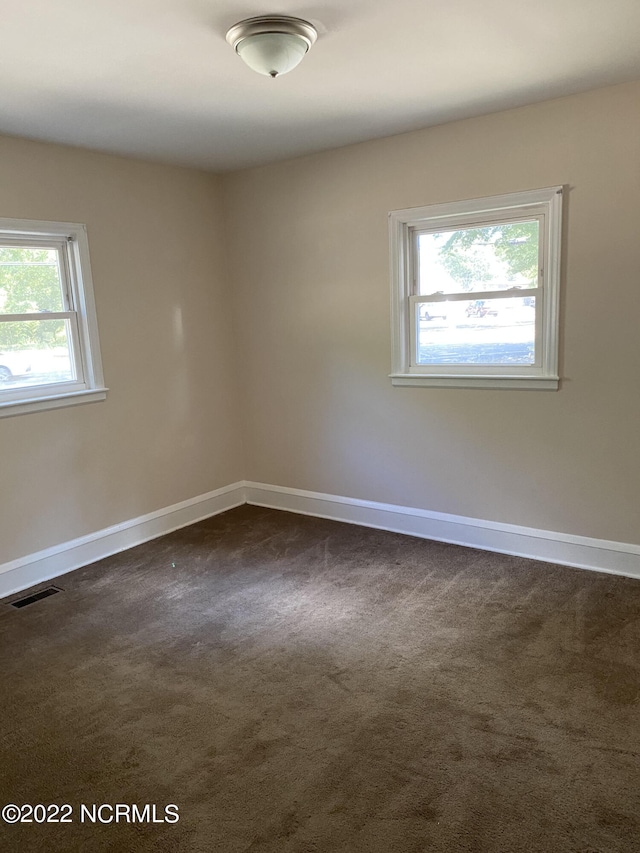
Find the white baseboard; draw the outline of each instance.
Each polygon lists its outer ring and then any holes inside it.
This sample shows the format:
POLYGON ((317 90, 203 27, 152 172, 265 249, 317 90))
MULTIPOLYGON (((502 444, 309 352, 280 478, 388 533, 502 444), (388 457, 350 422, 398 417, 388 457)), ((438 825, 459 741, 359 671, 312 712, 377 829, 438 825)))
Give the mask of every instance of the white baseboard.
POLYGON ((0 565, 0 599, 60 575, 220 513, 245 503, 244 482, 239 482, 90 534, 0 565))
POLYGON ((640 579, 640 546, 481 520, 407 507, 251 482, 242 481, 154 512, 0 565, 0 599, 119 552, 246 503, 344 522, 501 553, 640 579))
POLYGON ((640 545, 629 544, 493 522, 412 508, 264 484, 247 482, 245 486, 246 501, 250 504, 283 510, 386 530, 434 540, 542 561, 626 576, 640 579, 640 545))

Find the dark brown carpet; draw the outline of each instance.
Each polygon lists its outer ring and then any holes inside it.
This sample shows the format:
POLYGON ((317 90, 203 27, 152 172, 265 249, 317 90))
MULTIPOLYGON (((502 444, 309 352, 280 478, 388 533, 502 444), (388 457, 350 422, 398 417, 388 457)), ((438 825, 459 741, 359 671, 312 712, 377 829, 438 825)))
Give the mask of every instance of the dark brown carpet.
POLYGON ((180 851, 234 853, 626 853, 640 850, 640 582, 497 555, 253 507, 243 507, 60 578, 64 592, 19 610, 0 605, 1 747, 0 803, 70 803, 74 809, 72 825, 0 824, 0 850, 43 853, 180 851), (157 804, 159 818, 168 802, 179 805, 178 824, 79 824, 79 804, 157 804))

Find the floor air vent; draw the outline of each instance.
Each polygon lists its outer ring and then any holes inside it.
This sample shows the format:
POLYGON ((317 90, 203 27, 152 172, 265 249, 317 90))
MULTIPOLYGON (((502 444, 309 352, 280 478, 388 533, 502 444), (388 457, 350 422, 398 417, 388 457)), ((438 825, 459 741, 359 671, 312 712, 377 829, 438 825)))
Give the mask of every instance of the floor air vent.
POLYGON ((49 596, 53 595, 62 591, 61 589, 52 586, 18 600, 9 603, 11 607, 20 608, 27 606, 49 596))

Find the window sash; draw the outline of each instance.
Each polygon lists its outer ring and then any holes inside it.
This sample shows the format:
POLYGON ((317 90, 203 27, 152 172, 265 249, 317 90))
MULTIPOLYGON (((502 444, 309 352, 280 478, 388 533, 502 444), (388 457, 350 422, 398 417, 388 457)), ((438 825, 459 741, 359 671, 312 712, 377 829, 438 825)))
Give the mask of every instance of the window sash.
POLYGON ((65 320, 67 332, 67 344, 70 362, 75 378, 50 382, 44 382, 12 387, 0 388, 0 402, 7 402, 23 399, 26 395, 30 398, 44 396, 49 396, 56 393, 81 391, 86 390, 88 386, 84 370, 83 360, 81 356, 81 336, 79 326, 79 320, 76 312, 40 312, 27 314, 0 315, 0 322, 24 322, 58 320, 65 320))
MULTIPOLYGON (((503 291, 494 292, 489 299, 521 299, 523 295, 535 297, 534 346, 534 363, 513 365, 498 362, 473 364, 462 363, 433 362, 426 364, 419 362, 420 305, 427 303, 431 305, 435 302, 446 303, 446 299, 434 300, 429 297, 415 295, 410 297, 411 313, 410 339, 411 357, 410 365, 411 371, 420 374, 444 374, 449 375, 498 373, 508 375, 521 375, 525 373, 541 373, 543 354, 542 326, 540 319, 543 310, 542 301, 543 296, 541 288, 529 288, 514 294, 507 294, 503 291)), ((455 298, 450 301, 475 301, 474 297, 467 294, 454 294, 455 298)), ((481 298, 485 299, 484 292, 481 298)))
MULTIPOLYGON (((67 310, 60 312, 43 311, 7 314, 0 313, 0 322, 25 322, 61 319, 65 321, 69 333, 68 342, 69 356, 76 379, 57 382, 45 382, 28 386, 28 397, 51 394, 53 389, 73 391, 87 388, 86 374, 82 355, 81 336, 78 314, 74 307, 75 303, 71 272, 73 268, 70 254, 72 239, 28 237, 21 235, 12 236, 4 235, 0 239, 0 246, 15 247, 56 249, 58 257, 58 264, 63 305, 67 310)), ((0 388, 0 402, 23 398, 27 389, 23 386, 17 388, 0 388)))
MULTIPOLYGON (((505 225, 511 225, 523 222, 538 221, 538 269, 537 282, 538 286, 542 286, 544 279, 545 257, 546 214, 542 209, 534 213, 530 211, 528 215, 514 216, 506 215, 482 216, 468 218, 458 217, 456 223, 439 224, 428 227, 410 227, 411 241, 411 293, 419 295, 420 257, 419 245, 421 236, 441 233, 451 231, 464 231, 487 227, 505 225)), ((480 294, 486 291, 469 291, 480 294)))
POLYGON ((412 265, 412 293, 408 296, 410 324, 409 344, 410 348, 409 365, 411 371, 424 374, 435 373, 457 374, 505 372, 509 374, 524 374, 541 369, 543 356, 543 323, 545 251, 545 233, 546 217, 543 211, 533 213, 529 210, 526 215, 503 215, 499 212, 492 215, 480 215, 476 217, 458 217, 455 225, 448 221, 446 227, 441 224, 411 229, 412 265), (514 286, 503 290, 481 290, 459 291, 447 293, 438 291, 430 294, 419 294, 420 249, 419 240, 421 235, 442 233, 446 231, 463 231, 483 227, 509 224, 538 221, 538 266, 537 287, 514 286), (497 299, 521 298, 526 296, 535 297, 534 336, 534 348, 535 358, 533 364, 509 365, 505 363, 481 364, 451 364, 444 362, 425 364, 419 363, 419 304, 481 300, 489 301, 497 299))
MULTIPOLYGON (((58 237, 54 237, 50 239, 30 237, 18 234, 14 237, 4 235, 0 235, 0 247, 36 249, 52 249, 57 252, 63 310, 74 310, 73 290, 70 284, 70 272, 69 241, 58 237)), ((54 312, 36 312, 50 316, 54 312)), ((0 311, 0 318, 7 316, 0 311)))
POLYGON ((77 316, 75 311, 53 312, 41 311, 43 312, 16 313, 14 314, 0 314, 0 323, 3 322, 37 321, 75 318, 77 316))
POLYGON ((519 288, 515 287, 510 289, 489 291, 459 291, 451 293, 446 293, 438 292, 431 294, 414 294, 408 297, 410 304, 427 303, 485 300, 515 298, 522 298, 530 296, 541 297, 543 293, 543 288, 540 286, 536 287, 519 288))

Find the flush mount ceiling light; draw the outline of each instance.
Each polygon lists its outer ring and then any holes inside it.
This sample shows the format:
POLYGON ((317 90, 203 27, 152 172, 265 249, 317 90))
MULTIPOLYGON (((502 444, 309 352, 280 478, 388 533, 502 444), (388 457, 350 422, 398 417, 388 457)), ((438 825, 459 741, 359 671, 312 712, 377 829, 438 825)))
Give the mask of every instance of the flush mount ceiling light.
POLYGON ((247 65, 258 73, 275 78, 290 71, 298 65, 317 38, 317 29, 307 21, 294 17, 270 15, 250 18, 242 21, 231 27, 226 35, 226 39, 247 65))

